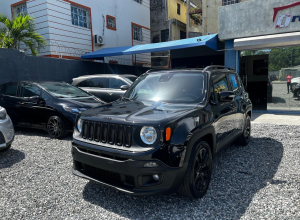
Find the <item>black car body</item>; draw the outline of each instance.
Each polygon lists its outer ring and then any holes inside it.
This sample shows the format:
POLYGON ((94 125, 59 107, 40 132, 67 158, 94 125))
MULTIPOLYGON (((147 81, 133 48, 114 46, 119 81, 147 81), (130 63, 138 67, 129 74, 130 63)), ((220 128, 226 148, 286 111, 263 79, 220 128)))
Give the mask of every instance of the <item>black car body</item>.
POLYGON ((271 75, 269 76, 271 77, 269 77, 272 83, 273 80, 274 81, 278 80, 278 79, 277 75, 273 74, 271 75))
POLYGON ((294 93, 294 97, 299 99, 300 101, 300 84, 297 84, 297 85, 294 90, 293 93, 294 93))
POLYGON ((121 97, 125 92, 126 91, 121 89, 122 86, 127 86, 127 89, 137 78, 137 77, 133 75, 128 75, 106 74, 101 74, 99 75, 91 75, 83 76, 76 78, 73 79, 73 81, 72 85, 76 86, 94 95, 107 103, 115 101, 121 97))
POLYGON ((201 198, 206 191, 210 180, 211 168, 211 158, 235 140, 244 145, 249 143, 251 129, 250 120, 252 109, 252 105, 237 73, 230 69, 216 66, 212 66, 202 70, 175 70, 146 73, 139 77, 119 101, 89 110, 79 115, 76 123, 77 125, 73 135, 72 152, 74 162, 73 173, 78 176, 98 182, 130 194, 141 195, 151 195, 172 192, 179 189, 182 195, 193 198, 201 198), (201 183, 202 190, 191 189, 192 186, 198 189, 199 174, 205 183, 201 183), (200 161, 205 158, 206 162, 200 161), (195 181, 194 185, 190 181, 195 181))
POLYGON ((78 113, 85 110, 104 104, 104 102, 90 94, 66 83, 52 82, 27 82, 12 82, 4 84, 0 86, 0 105, 6 108, 7 112, 10 116, 15 126, 27 127, 41 129, 48 131, 49 135, 53 137, 59 138, 65 135, 69 131, 73 131, 74 122, 78 113), (49 132, 49 122, 50 118, 54 119, 54 123, 57 123, 57 126, 61 126, 61 135, 51 135, 49 132))

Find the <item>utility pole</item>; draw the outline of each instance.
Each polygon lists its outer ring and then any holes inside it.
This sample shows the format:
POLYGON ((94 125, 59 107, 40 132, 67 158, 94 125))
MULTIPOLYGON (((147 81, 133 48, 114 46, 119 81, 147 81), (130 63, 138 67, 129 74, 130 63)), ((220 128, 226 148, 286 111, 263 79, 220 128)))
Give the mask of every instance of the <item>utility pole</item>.
POLYGON ((190 17, 189 13, 190 9, 190 0, 185 1, 187 2, 187 6, 186 19, 186 38, 189 38, 189 34, 190 22, 190 17))

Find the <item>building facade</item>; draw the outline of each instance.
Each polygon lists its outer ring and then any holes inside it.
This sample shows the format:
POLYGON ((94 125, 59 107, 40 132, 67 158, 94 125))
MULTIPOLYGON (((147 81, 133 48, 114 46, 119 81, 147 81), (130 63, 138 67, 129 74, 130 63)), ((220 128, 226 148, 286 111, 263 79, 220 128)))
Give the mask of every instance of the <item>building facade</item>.
MULTIPOLYGON (((41 56, 71 59, 76 59, 85 54, 104 48, 136 45, 150 43, 150 5, 149 0, 116 0, 112 1, 102 0, 91 0, 87 1, 79 0, 25 0, 21 1, 13 0, 0 0, 0 12, 5 14, 10 17, 22 12, 30 14, 35 19, 37 32, 44 36, 48 43, 46 48, 40 54, 41 56)), ((116 63, 128 65, 133 65, 136 59, 139 65, 150 65, 151 54, 142 54, 135 57, 131 56, 113 57, 105 58, 105 62, 116 63)))

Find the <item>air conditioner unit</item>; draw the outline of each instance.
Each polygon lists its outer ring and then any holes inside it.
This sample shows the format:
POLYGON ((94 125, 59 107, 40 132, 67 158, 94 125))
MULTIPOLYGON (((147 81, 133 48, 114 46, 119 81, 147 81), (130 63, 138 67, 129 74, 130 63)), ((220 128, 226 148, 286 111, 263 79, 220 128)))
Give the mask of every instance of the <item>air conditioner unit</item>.
POLYGON ((95 41, 95 44, 98 45, 104 45, 105 43, 104 42, 104 38, 103 37, 99 35, 95 35, 94 37, 95 41))

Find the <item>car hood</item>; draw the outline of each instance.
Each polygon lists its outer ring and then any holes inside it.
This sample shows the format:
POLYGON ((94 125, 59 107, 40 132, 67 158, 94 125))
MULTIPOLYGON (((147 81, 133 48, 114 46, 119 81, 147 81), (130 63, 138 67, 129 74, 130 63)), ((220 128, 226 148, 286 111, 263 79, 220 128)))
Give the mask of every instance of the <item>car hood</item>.
POLYGON ((95 97, 91 96, 92 97, 77 98, 67 99, 60 99, 63 104, 70 107, 75 107, 88 108, 88 109, 96 107, 105 103, 101 100, 95 97))
POLYGON ((295 77, 297 78, 292 78, 291 82, 293 83, 293 82, 297 83, 295 82, 300 83, 300 77, 295 77))
POLYGON ((81 116, 84 119, 94 121, 105 121, 113 123, 120 123, 124 122, 137 123, 145 123, 150 124, 154 123, 156 124, 161 121, 168 120, 179 115, 186 113, 194 109, 197 105, 177 104, 170 104, 159 102, 153 102, 131 101, 117 101, 110 104, 100 106, 96 108, 91 109, 82 113, 81 116))

